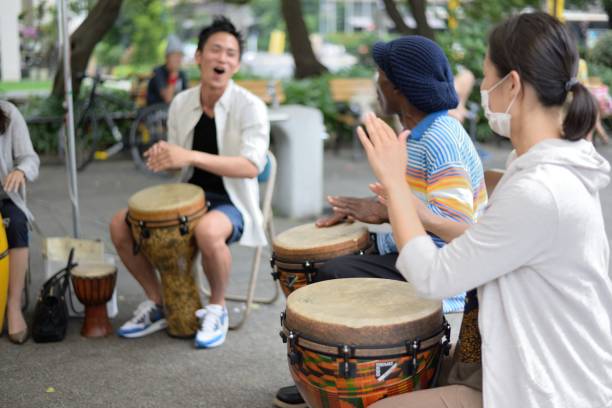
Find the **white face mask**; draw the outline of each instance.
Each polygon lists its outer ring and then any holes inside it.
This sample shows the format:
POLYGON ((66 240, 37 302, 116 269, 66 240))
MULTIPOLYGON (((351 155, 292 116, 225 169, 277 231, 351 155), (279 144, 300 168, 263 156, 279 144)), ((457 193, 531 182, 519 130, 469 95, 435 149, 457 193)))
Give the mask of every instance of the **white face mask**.
POLYGON ((481 90, 481 104, 484 110, 485 116, 488 120, 488 124, 493 131, 503 137, 510 138, 511 130, 511 114, 508 113, 512 106, 515 100, 517 95, 513 98, 505 112, 491 112, 489 105, 489 94, 509 77, 510 73, 495 84, 487 90, 481 90))

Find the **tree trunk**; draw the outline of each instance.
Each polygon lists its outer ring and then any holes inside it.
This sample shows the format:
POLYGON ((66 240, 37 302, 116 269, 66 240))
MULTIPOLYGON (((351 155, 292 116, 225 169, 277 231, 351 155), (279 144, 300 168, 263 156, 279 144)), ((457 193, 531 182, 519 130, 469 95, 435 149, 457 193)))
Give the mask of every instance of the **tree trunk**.
MULTIPOLYGON (((70 55, 73 95, 77 96, 79 94, 80 86, 82 80, 79 76, 85 71, 91 55, 95 47, 113 25, 118 16, 123 0, 98 0, 83 22, 70 37, 70 47, 71 51, 70 55)), ((63 62, 61 62, 58 67, 54 80, 52 95, 62 98, 64 97, 64 85, 63 62)))
POLYGON ((395 0, 383 0, 384 4, 387 14, 394 24, 397 31, 400 33, 405 35, 412 34, 412 30, 407 26, 402 16, 397 7, 395 0))
POLYGON ((317 76, 327 72, 327 68, 318 61, 314 53, 310 42, 309 35, 303 16, 301 4, 301 0, 281 0, 281 6, 291 49, 295 64, 295 78, 303 78, 317 76))
POLYGON ((603 0, 603 5, 604 9, 608 16, 608 28, 611 29, 612 29, 612 0, 603 0))
POLYGON ((426 15, 426 0, 409 0, 409 6, 417 25, 416 30, 417 34, 431 39, 435 41, 435 36, 432 28, 429 26, 426 15))

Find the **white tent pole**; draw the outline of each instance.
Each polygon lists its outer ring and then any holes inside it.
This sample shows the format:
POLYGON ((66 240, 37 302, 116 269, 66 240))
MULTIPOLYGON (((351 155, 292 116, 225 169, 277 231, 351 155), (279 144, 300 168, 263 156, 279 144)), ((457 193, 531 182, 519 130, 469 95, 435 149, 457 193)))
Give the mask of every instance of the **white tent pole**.
POLYGON ((63 61, 65 96, 65 100, 67 108, 66 127, 68 132, 66 136, 67 144, 66 164, 68 176, 68 189, 73 211, 73 233, 75 238, 79 238, 80 234, 80 228, 79 221, 80 215, 78 197, 78 189, 76 167, 75 138, 73 97, 71 71, 70 58, 70 50, 67 13, 66 0, 57 0, 58 21, 58 25, 63 51, 63 61))

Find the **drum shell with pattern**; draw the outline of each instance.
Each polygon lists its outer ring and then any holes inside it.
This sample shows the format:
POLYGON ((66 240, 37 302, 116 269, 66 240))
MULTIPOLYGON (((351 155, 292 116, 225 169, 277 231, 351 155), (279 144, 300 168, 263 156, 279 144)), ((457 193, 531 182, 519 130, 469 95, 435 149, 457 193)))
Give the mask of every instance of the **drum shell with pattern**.
POLYGON ((319 268, 327 261, 342 256, 368 253, 373 247, 367 227, 360 223, 342 223, 331 227, 321 228, 312 223, 308 223, 292 228, 280 234, 274 239, 272 261, 273 277, 278 280, 285 296, 302 287, 312 282, 319 268))
POLYGON ((81 332, 82 336, 92 338, 109 336, 112 332, 112 327, 108 317, 106 304, 112 297, 116 285, 117 269, 112 264, 89 262, 87 263, 82 263, 71 270, 70 275, 75 294, 79 300, 85 307, 85 314, 81 332))
POLYGON ((442 353, 447 347, 450 330, 443 317, 440 302, 417 298, 411 284, 381 279, 341 279, 316 283, 294 292, 288 297, 281 335, 287 343, 290 372, 299 390, 310 408, 365 407, 383 398, 430 387, 435 379, 442 353), (411 310, 407 313, 401 313, 403 308, 411 310))
POLYGON ((135 252, 142 252, 153 266, 160 273, 165 314, 168 324, 168 334, 177 337, 193 337, 198 329, 198 321, 194 313, 201 308, 201 301, 192 270, 192 266, 197 247, 194 236, 195 227, 206 210, 204 191, 199 186, 183 183, 177 183, 150 187, 135 194, 129 199, 127 221, 130 226, 135 245, 135 252))

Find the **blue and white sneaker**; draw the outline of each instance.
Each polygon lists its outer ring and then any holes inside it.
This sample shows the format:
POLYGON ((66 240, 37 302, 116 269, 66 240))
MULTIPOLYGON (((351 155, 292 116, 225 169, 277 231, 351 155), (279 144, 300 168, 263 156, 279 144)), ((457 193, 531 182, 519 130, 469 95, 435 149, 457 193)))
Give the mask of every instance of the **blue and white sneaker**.
POLYGON ((135 311, 132 318, 121 326, 117 333, 119 337, 130 338, 136 338, 145 336, 164 329, 167 327, 167 323, 164 313, 163 308, 157 305, 152 300, 146 300, 139 305, 135 311))
POLYGON ((201 321, 201 326, 196 335, 195 340, 195 348, 212 348, 222 345, 225 341, 229 326, 228 325, 228 314, 227 310, 224 306, 212 304, 209 304, 206 308, 196 311, 196 315, 201 321))

